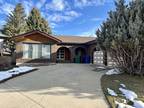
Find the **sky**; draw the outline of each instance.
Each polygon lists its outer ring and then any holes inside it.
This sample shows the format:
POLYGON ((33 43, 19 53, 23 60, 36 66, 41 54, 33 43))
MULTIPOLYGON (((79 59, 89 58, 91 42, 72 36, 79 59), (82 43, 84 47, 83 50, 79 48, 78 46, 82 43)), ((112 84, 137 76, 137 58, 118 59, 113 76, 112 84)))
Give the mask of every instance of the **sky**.
MULTIPOLYGON (((0 27, 1 29, 6 22, 7 17, 11 11, 13 11, 14 8, 17 3, 22 3, 25 10, 26 15, 28 16, 29 13, 32 8, 35 7, 39 9, 41 13, 42 16, 48 21, 54 35, 64 35, 87 36, 95 36, 95 32, 106 19, 108 16, 108 12, 115 9, 114 0, 0 0, 0 27)), ((129 0, 127 0, 128 3, 129 0)))

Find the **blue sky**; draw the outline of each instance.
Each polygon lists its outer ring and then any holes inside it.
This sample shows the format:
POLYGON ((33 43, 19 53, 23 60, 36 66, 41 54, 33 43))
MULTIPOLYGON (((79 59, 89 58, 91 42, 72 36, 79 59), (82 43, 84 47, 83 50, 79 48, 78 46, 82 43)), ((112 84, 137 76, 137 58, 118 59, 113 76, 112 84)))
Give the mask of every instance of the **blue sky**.
POLYGON ((1 29, 3 24, 4 25, 8 14, 13 10, 16 4, 21 2, 23 5, 25 9, 26 15, 28 16, 29 11, 30 13, 31 8, 36 7, 41 11, 41 15, 48 20, 49 23, 52 29, 53 34, 60 35, 68 35, 87 36, 91 36, 95 35, 95 31, 99 28, 101 23, 106 19, 108 15, 107 13, 111 10, 115 9, 114 2, 114 0, 0 0, 0 27, 1 29))

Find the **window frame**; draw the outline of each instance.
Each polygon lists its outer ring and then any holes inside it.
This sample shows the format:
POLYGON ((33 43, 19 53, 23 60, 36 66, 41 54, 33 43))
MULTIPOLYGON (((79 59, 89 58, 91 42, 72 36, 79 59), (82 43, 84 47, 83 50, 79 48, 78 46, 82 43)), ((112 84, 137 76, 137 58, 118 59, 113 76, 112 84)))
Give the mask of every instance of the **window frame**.
POLYGON ((59 49, 57 53, 57 60, 65 60, 65 49, 59 49))
MULTIPOLYGON (((27 42, 23 42, 22 45, 23 46, 23 56, 22 57, 23 59, 49 59, 50 60, 51 59, 51 44, 50 43, 27 43, 27 42), (41 51, 40 50, 41 54, 40 55, 42 56, 37 58, 34 58, 32 56, 30 57, 30 55, 32 55, 32 54, 28 54, 28 56, 27 57, 24 57, 24 53, 25 53, 24 50, 26 50, 24 49, 24 45, 28 45, 28 53, 29 53, 29 51, 33 53, 34 52, 29 50, 29 46, 33 46, 35 44, 38 45, 38 48, 40 48, 40 46, 39 45, 41 45, 41 47, 44 45, 45 46, 45 45, 48 45, 49 46, 49 52, 48 53, 50 53, 49 58, 42 57, 43 54, 42 53, 43 53, 42 48, 41 48, 41 51)), ((39 49, 38 50, 39 51, 39 49)), ((38 52, 39 53, 39 52, 38 52)), ((39 54, 38 55, 39 55, 39 54)))

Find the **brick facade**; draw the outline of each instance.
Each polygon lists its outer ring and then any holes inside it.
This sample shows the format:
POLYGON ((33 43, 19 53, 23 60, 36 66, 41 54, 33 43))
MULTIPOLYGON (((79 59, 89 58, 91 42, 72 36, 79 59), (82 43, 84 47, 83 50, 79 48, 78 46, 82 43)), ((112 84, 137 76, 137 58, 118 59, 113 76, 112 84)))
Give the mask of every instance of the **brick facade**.
POLYGON ((60 48, 64 48, 68 50, 65 51, 65 61, 63 62, 75 62, 76 55, 77 57, 76 51, 80 49, 84 51, 86 53, 83 55, 89 56, 91 61, 89 62, 93 62, 93 56, 94 50, 96 47, 96 42, 94 40, 96 39, 93 37, 88 37, 64 36, 49 36, 49 35, 39 31, 31 31, 33 32, 26 33, 15 37, 16 43, 18 44, 16 44, 17 62, 31 62, 29 61, 35 62, 33 61, 40 62, 57 62, 57 55, 58 51, 60 48), (42 44, 47 43, 51 45, 51 58, 50 60, 44 59, 35 59, 37 60, 29 59, 23 59, 23 43, 37 43, 42 44))

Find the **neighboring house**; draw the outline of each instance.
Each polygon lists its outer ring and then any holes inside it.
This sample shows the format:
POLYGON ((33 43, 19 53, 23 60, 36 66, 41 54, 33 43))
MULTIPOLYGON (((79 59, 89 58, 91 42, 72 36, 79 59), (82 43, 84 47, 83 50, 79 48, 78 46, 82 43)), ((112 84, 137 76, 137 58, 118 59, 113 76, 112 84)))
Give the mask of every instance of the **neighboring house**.
POLYGON ((0 34, 0 55, 2 55, 3 51, 3 41, 7 38, 9 37, 1 33, 0 34))
POLYGON ((16 45, 17 61, 18 63, 29 62, 66 62, 85 63, 92 63, 94 60, 94 53, 97 49, 96 46, 97 48, 96 38, 94 37, 88 37, 70 36, 55 36, 49 35, 43 32, 37 30, 26 33, 16 36, 15 35, 16 45))
POLYGON ((3 43, 6 38, 7 38, 9 37, 0 33, 0 70, 2 70, 2 69, 11 67, 11 56, 5 56, 5 53, 3 49, 3 43))

